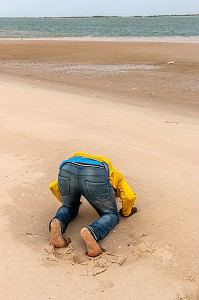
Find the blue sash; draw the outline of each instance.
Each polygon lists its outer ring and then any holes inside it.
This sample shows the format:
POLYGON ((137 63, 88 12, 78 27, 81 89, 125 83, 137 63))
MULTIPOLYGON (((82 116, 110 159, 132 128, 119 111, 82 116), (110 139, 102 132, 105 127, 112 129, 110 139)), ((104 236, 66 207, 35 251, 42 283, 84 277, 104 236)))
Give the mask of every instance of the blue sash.
POLYGON ((91 165, 102 166, 107 165, 104 163, 100 162, 96 160, 91 159, 79 156, 76 156, 67 160, 65 160, 60 164, 60 168, 66 163, 79 163, 91 165))

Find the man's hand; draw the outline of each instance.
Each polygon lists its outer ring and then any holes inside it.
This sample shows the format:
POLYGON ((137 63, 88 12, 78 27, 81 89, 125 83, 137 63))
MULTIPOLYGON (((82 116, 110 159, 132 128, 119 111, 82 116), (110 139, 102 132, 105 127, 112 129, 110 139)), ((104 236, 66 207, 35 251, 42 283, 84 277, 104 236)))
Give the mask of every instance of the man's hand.
POLYGON ((124 217, 130 217, 131 216, 137 212, 137 208, 135 207, 133 207, 130 214, 128 216, 124 216, 122 212, 122 207, 119 211, 119 214, 124 217))

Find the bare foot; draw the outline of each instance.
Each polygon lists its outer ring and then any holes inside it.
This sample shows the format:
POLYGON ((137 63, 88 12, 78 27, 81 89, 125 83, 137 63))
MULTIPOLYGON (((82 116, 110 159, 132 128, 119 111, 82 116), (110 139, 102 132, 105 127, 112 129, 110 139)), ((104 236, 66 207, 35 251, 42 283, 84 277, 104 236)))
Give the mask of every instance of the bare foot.
POLYGON ((102 250, 95 239, 94 238, 92 234, 88 228, 82 228, 80 234, 81 236, 84 240, 86 244, 87 248, 87 252, 88 256, 95 257, 101 254, 102 252, 102 250))
POLYGON ((55 219, 51 222, 50 227, 50 243, 57 248, 60 248, 65 247, 66 243, 62 236, 61 230, 61 226, 59 220, 55 219))

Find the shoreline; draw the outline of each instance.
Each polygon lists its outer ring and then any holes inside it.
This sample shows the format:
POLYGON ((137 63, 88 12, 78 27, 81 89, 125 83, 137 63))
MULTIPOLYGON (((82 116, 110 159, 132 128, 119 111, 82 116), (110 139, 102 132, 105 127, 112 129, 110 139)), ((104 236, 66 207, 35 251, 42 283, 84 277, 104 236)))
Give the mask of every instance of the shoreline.
POLYGON ((75 37, 77 36, 71 36, 69 37, 51 37, 29 38, 24 37, 18 38, 6 38, 2 37, 1 36, 0 41, 21 41, 19 40, 27 41, 84 41, 93 42, 91 41, 98 42, 130 42, 145 43, 143 42, 155 43, 159 42, 164 43, 199 43, 199 36, 166 36, 156 36, 158 37, 153 36, 149 37, 150 36, 142 37, 112 37, 107 36, 103 37, 83 36, 75 37))

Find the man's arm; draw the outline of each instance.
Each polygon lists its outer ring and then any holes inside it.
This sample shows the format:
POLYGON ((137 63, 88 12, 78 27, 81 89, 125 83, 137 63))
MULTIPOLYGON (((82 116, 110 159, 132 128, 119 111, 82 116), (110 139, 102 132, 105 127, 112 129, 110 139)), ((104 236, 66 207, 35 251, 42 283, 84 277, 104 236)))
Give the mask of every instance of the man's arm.
POLYGON ((56 181, 58 180, 54 181, 49 184, 49 188, 53 194, 57 199, 60 203, 62 203, 59 192, 58 185, 58 181, 56 181))
POLYGON ((122 174, 120 181, 118 182, 117 193, 120 198, 122 202, 122 209, 120 210, 120 214, 125 217, 128 217, 137 212, 137 208, 134 207, 134 204, 136 199, 136 195, 130 187, 123 176, 122 174))

